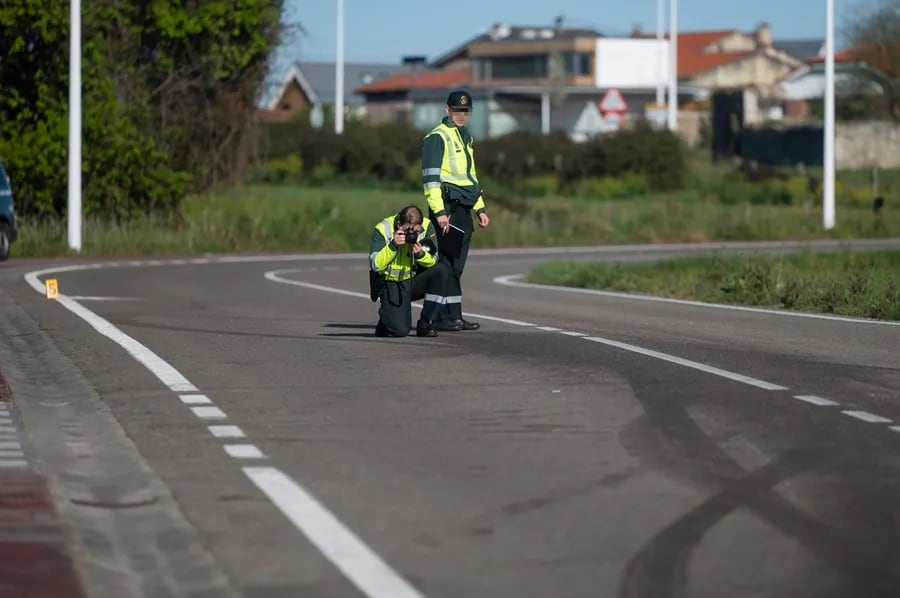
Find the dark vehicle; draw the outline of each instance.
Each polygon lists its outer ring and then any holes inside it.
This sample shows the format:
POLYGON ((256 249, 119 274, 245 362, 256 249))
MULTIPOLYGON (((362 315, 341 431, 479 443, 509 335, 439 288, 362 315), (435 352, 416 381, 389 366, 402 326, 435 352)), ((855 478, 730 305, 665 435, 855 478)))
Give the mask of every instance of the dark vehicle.
POLYGON ((14 200, 10 180, 3 166, 2 162, 0 162, 0 261, 4 261, 8 259, 12 243, 17 240, 18 236, 14 205, 14 200))

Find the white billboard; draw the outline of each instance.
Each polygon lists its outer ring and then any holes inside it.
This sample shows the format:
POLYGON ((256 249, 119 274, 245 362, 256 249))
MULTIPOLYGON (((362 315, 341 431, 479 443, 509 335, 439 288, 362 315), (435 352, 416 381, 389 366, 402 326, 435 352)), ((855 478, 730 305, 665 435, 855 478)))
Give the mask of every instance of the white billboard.
POLYGON ((658 85, 666 85, 668 81, 669 63, 669 46, 667 40, 636 38, 600 38, 596 40, 595 67, 595 86, 602 88, 616 87, 623 90, 638 88, 654 88, 658 85))

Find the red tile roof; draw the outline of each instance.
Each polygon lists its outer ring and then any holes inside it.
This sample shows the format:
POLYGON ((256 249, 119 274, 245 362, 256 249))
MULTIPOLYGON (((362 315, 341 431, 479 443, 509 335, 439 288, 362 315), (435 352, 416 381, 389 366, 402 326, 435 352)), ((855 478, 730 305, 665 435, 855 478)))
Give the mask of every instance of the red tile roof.
POLYGON ((398 73, 357 88, 355 92, 361 94, 385 92, 407 91, 413 89, 445 88, 461 85, 467 82, 469 78, 469 69, 447 71, 427 71, 415 73, 398 73))
MULTIPOLYGON (((844 50, 835 51, 834 56, 835 62, 843 62, 851 60, 854 58, 854 53, 852 49, 846 49, 844 50)), ((807 60, 807 63, 825 63, 825 56, 815 56, 807 60)))
POLYGON ((701 53, 691 54, 682 51, 679 46, 678 65, 678 77, 690 77, 716 67, 733 62, 752 53, 747 51, 733 52, 710 53, 706 54, 701 53))

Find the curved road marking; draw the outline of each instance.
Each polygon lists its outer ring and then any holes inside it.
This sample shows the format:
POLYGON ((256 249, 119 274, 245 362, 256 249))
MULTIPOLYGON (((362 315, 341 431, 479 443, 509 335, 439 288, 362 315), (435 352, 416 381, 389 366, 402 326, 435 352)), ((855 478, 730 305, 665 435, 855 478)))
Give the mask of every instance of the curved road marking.
MULTIPOLYGON (((581 338, 676 364, 766 390, 787 390, 786 387, 725 370, 713 366, 617 341, 600 337, 593 336, 577 331, 562 330, 547 326, 538 326, 531 323, 465 312, 470 316, 503 322, 526 327, 532 327, 546 331, 554 331, 567 336, 581 338)), ((339 294, 363 298, 371 301, 369 295, 326 286, 283 278, 281 274, 292 272, 292 270, 277 270, 264 273, 266 279, 276 282, 339 294)), ((414 305, 421 307, 417 301, 414 305)))
MULTIPOLYGON (((368 597, 421 598, 421 594, 383 561, 305 489, 274 466, 242 467, 242 470, 291 522, 349 579, 368 597)), ((32 271, 24 275, 26 282, 38 293, 45 294, 45 286, 40 276, 104 268, 162 266, 199 264, 258 263, 286 261, 343 260, 365 259, 365 254, 297 254, 262 256, 235 256, 117 261, 61 266, 32 271)), ((179 372, 145 346, 65 294, 59 294, 56 300, 67 309, 84 320, 102 335, 118 344, 175 393, 198 393, 198 389, 179 372)), ((770 390, 786 388, 695 362, 602 338, 516 320, 466 312, 470 316, 526 327, 558 332, 660 358, 689 367, 704 366, 697 369, 770 390)), ((645 296, 515 282, 522 274, 497 277, 493 280, 498 284, 621 297, 631 299, 679 303, 722 309, 732 309, 784 315, 837 320, 858 323, 900 325, 895 323, 704 303, 645 296)), ((367 294, 285 279, 278 276, 291 270, 265 272, 265 278, 271 281, 367 299, 367 294)), ((497 255, 506 254, 577 253, 598 252, 597 248, 555 248, 550 250, 535 248, 531 250, 475 250, 473 254, 497 255)), ((237 425, 211 425, 207 427, 215 438, 243 438, 244 434, 237 425)), ((841 411, 851 417, 879 423, 892 421, 877 415, 859 411, 841 411)), ((226 451, 245 458, 258 449, 252 445, 227 445, 226 451)), ((211 408, 224 418, 228 418, 217 406, 191 407, 198 417, 209 417, 211 408)), ((601 248, 604 252, 631 249, 631 246, 601 248)), ((892 430, 900 432, 900 426, 891 426, 892 430)), ((826 399, 820 399, 819 404, 824 406, 826 399)), ((647 248, 634 247, 638 252, 647 248)))
POLYGON ((539 289, 625 299, 685 305, 726 310, 752 312, 783 316, 807 318, 866 324, 892 326, 900 326, 900 322, 811 313, 724 304, 719 304, 638 294, 554 285, 520 282, 525 275, 521 273, 495 277, 492 281, 499 285, 539 289))
MULTIPOLYGON (((421 598, 421 594, 365 544, 332 513, 306 490, 277 468, 271 466, 242 467, 242 471, 297 528, 364 594, 372 598, 421 598)), ((116 327, 110 322, 82 306, 70 297, 60 293, 56 300, 99 332, 123 348, 171 390, 177 393, 186 404, 199 402, 208 396, 197 393, 198 389, 179 372, 148 348, 116 327)), ((45 294, 45 285, 38 277, 47 274, 100 268, 104 264, 91 264, 41 270, 27 273, 24 278, 35 291, 45 294)), ((239 460, 266 458, 253 444, 233 444, 222 447, 231 457, 239 460)), ((227 415, 216 405, 189 407, 201 419, 227 419, 227 415)), ((209 427, 215 437, 238 437, 244 434, 236 427, 209 427)), ((149 265, 164 265, 163 261, 153 260, 149 265)), ((188 261, 194 263, 210 263, 206 261, 188 261)))

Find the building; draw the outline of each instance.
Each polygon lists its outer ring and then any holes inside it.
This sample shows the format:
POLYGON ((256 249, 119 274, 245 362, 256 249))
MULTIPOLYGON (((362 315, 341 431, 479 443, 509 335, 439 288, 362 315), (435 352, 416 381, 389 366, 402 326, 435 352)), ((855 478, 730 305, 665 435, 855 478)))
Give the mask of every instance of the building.
MULTIPOLYGON (((273 95, 266 108, 269 113, 267 120, 283 120, 307 108, 333 106, 336 98, 336 64, 332 62, 296 62, 289 67, 278 89, 273 95)), ((364 96, 353 91, 359 87, 404 71, 407 67, 402 64, 364 63, 345 63, 344 74, 345 97, 344 102, 348 115, 366 116, 366 104, 364 96)))
MULTIPOLYGON (((824 57, 818 55, 811 58, 781 79, 775 86, 775 97, 780 100, 785 118, 802 120, 809 116, 809 102, 814 101, 821 101, 825 92, 825 72, 824 57)), ((835 52, 835 75, 834 80, 836 97, 864 96, 885 95, 885 76, 861 61, 856 59, 850 50, 835 52)))
MULTIPOLYGON (((464 87, 473 94, 473 113, 469 124, 479 138, 499 136, 514 131, 563 131, 577 139, 620 128, 640 118, 664 119, 665 109, 655 105, 658 93, 667 101, 670 64, 668 39, 637 31, 628 37, 608 37, 593 29, 565 27, 559 18, 552 26, 513 26, 498 23, 429 63, 422 57, 411 57, 399 65, 347 65, 347 105, 376 123, 407 122, 426 131, 443 117, 445 97, 453 89, 464 87), (618 106, 601 105, 608 93, 618 106)), ((763 118, 778 82, 803 64, 802 56, 821 53, 819 40, 788 40, 773 42, 770 26, 762 24, 753 32, 730 30, 679 33, 677 76, 680 131, 682 118, 700 125, 691 107, 701 105, 717 90, 745 90, 753 97, 748 122, 763 118)), ((294 111, 307 104, 333 102, 333 64, 293 65, 269 108, 294 111)))

